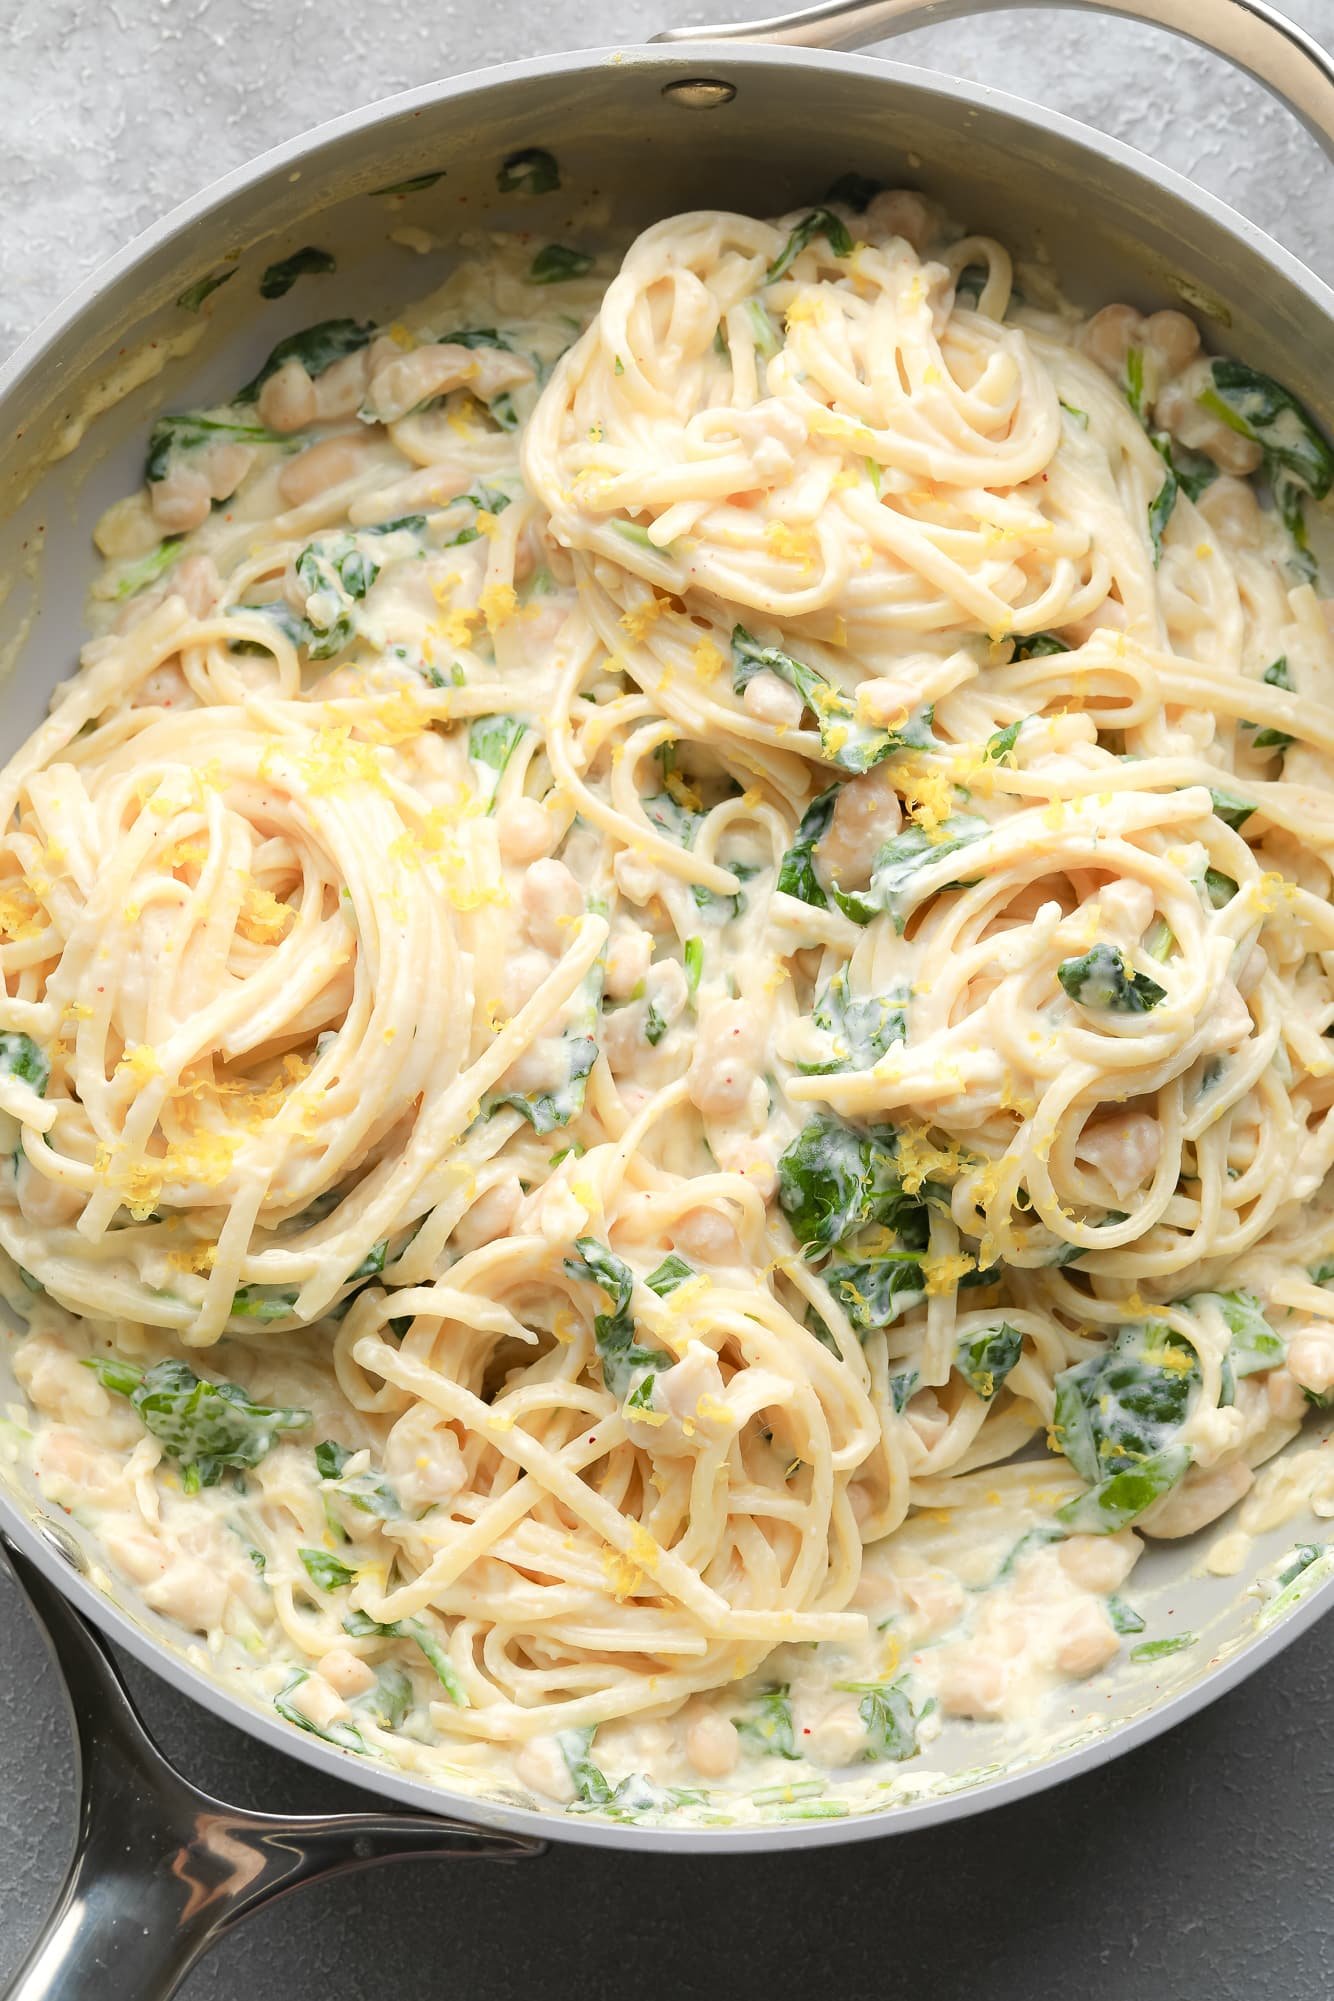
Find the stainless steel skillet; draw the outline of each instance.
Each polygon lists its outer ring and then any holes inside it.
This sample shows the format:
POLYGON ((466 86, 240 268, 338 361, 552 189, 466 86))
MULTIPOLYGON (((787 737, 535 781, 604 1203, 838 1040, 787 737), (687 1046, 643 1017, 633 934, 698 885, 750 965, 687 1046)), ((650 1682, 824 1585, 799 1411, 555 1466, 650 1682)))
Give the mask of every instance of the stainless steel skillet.
MULTIPOLYGON (((75 656, 92 556, 88 530, 104 503, 134 485, 145 427, 156 410, 213 401, 287 330, 317 315, 300 292, 283 307, 261 305, 253 283, 264 263, 313 237, 337 253, 339 274, 320 295, 319 312, 381 313, 420 283, 384 235, 405 220, 445 238, 474 223, 554 229, 572 202, 597 198, 618 231, 686 206, 726 204, 772 213, 814 197, 846 169, 927 187, 961 217, 1051 261, 1070 288, 1094 301, 1183 302, 1209 322, 1213 342, 1279 377, 1327 418, 1334 295, 1258 232, 1182 180, 1064 118, 908 69, 812 52, 974 10, 965 0, 868 0, 681 46, 596 52, 523 64, 431 87, 341 120, 266 157, 167 218, 77 293, 0 375, 0 571, 13 585, 0 605, 0 653, 14 639, 20 669, 5 689, 4 750, 31 728, 75 656), (538 144, 559 155, 563 190, 525 208, 496 193, 496 168, 511 151, 538 144), (179 294, 235 254, 237 272, 205 325, 175 304, 179 294), (390 209, 375 191, 430 172, 444 177, 390 209), (798 47, 746 47, 767 36, 798 47)), ((1165 1697, 1141 1677, 1113 1687, 1102 1730, 915 1804, 823 1822, 677 1831, 544 1816, 517 1794, 479 1801, 348 1756, 251 1708, 206 1677, 181 1639, 99 1571, 95 1548, 0 1461, 0 1528, 68 1672, 77 1714, 85 1793, 80 1852, 60 1904, 11 1995, 105 2001, 166 1995, 213 1936, 270 1896, 334 1868, 403 1853, 533 1853, 544 1837, 675 1849, 754 1849, 887 1834, 1016 1797, 1107 1759, 1223 1692, 1329 1606, 1334 1581, 1312 1591, 1284 1622, 1258 1631, 1242 1577, 1208 1592, 1185 1577, 1191 1551, 1156 1551, 1157 1578, 1197 1597, 1212 1649, 1165 1697), (109 1673, 101 1643, 70 1606, 186 1693, 257 1737, 417 1812, 294 1823, 218 1806, 162 1770, 109 1673)), ((1311 42, 1250 0, 1127 0, 1113 9, 1211 41, 1279 91, 1334 150, 1334 63, 1311 42)), ((17 1397, 0 1352, 0 1408, 17 1397)))

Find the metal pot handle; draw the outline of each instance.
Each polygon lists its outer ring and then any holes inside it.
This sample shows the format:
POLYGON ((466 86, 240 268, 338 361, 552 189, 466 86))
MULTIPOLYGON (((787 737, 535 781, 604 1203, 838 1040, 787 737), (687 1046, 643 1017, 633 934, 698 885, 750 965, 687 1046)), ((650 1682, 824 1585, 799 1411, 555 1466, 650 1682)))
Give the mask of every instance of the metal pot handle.
MULTIPOLYGON (((1334 156, 1334 61, 1315 39, 1261 0, 1023 0, 1023 4, 1080 8, 1127 17, 1172 31, 1209 49, 1250 74, 1288 104, 1329 153, 1334 156)), ((948 19, 1011 8, 1021 0, 826 0, 826 4, 760 21, 666 30, 653 39, 662 43, 709 40, 850 49, 948 19)))
POLYGON ((542 1852, 542 1842, 408 1812, 284 1816, 247 1812, 221 1803, 195 1788, 167 1761, 147 1733, 102 1639, 77 1615, 37 1567, 0 1536, 0 1545, 27 1596, 65 1678, 74 1719, 81 1808, 75 1850, 59 1898, 38 1939, 3 1997, 11 2001, 168 2001, 189 1969, 226 1930, 270 1899, 309 1882, 379 1862, 428 1856, 517 1858, 542 1852))

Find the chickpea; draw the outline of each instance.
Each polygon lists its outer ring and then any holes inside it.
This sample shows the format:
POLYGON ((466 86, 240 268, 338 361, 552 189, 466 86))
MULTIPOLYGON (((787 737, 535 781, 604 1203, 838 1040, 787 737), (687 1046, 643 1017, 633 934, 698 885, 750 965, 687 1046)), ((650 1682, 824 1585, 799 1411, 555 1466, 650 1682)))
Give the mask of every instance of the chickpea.
POLYGON ((735 1227, 726 1213, 697 1206, 685 1212, 673 1227, 673 1242, 687 1257, 704 1262, 725 1265, 738 1265, 742 1258, 741 1248, 735 1227))
POLYGON ((1093 315, 1080 336, 1082 346, 1092 359, 1109 375, 1119 382, 1123 376, 1129 349, 1139 337, 1144 322, 1136 308, 1123 304, 1109 304, 1093 315))
POLYGON ((1287 1370, 1302 1390, 1318 1396, 1326 1394, 1334 1384, 1334 1325, 1320 1320, 1310 1320, 1300 1325, 1288 1343, 1287 1370))
POLYGON ((545 808, 535 800, 521 797, 502 808, 497 818, 497 835, 501 857, 505 862, 515 865, 526 864, 547 855, 556 837, 556 828, 545 808))
POLYGON ((691 1719, 687 1726, 685 1742, 686 1754, 696 1771, 703 1777, 713 1779, 723 1778, 733 1771, 739 1759, 739 1734, 733 1723, 713 1710, 703 1710, 691 1719))
POLYGON ((605 990, 612 999, 627 1000, 646 978, 651 958, 653 941, 649 933, 637 925, 627 924, 618 929, 612 939, 607 953, 605 979, 605 990))
POLYGON ((1198 328, 1188 316, 1179 311, 1168 309, 1153 313, 1143 322, 1143 338, 1146 354, 1152 354, 1157 363, 1156 380, 1164 381, 1178 373, 1191 362, 1200 350, 1201 340, 1198 328))
POLYGON ((304 428, 316 420, 315 385, 302 363, 294 357, 285 362, 263 383, 257 402, 257 416, 266 428, 286 435, 304 428))
POLYGON ((1081 1535, 1070 1536, 1057 1547, 1057 1559, 1070 1581, 1082 1589, 1102 1597, 1116 1591, 1129 1573, 1139 1552, 1140 1544, 1132 1532, 1126 1531, 1120 1534, 1107 1536, 1081 1535))
POLYGON ((362 1694, 375 1685, 376 1676, 370 1665, 346 1648, 334 1646, 320 1659, 319 1672, 339 1697, 348 1698, 362 1694))

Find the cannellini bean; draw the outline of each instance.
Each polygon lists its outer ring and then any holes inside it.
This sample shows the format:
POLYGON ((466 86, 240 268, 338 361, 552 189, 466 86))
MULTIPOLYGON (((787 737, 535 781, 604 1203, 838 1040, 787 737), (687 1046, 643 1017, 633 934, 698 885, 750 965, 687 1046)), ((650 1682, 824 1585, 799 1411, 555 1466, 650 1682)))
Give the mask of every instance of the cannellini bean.
POLYGON ((124 1463, 117 1455, 92 1442, 79 1432, 59 1425, 39 1431, 33 1453, 34 1470, 41 1493, 48 1499, 72 1511, 91 1502, 107 1503, 124 1480, 124 1463))
POLYGON ((552 1735, 536 1736, 518 1750, 514 1762, 515 1776, 533 1791, 561 1804, 567 1804, 575 1797, 575 1787, 557 1739, 552 1735))
POLYGON ((450 1427, 428 1406, 415 1406, 395 1423, 386 1440, 383 1463, 388 1479, 406 1506, 420 1510, 455 1498, 466 1482, 466 1471, 458 1441, 450 1427))
POLYGON ((1334 1385, 1334 1324, 1314 1319, 1300 1324, 1288 1342, 1287 1370, 1300 1387, 1314 1395, 1325 1395, 1334 1385))
POLYGON ((689 1258, 711 1263, 732 1265, 741 1263, 741 1246, 733 1223, 725 1212, 697 1206, 685 1212, 674 1225, 672 1233, 675 1246, 689 1258))
POLYGON ((627 1077, 642 1066, 649 1047, 645 1034, 647 1019, 646 1005, 642 1001, 622 1006, 604 1014, 600 1040, 601 1052, 613 1074, 618 1078, 627 1077))
POLYGON ((165 477, 152 483, 148 490, 153 515, 160 531, 169 534, 188 533, 201 526, 210 514, 213 498, 210 481, 202 467, 192 460, 179 459, 169 463, 165 477))
POLYGON ((939 1657, 939 1674, 936 1691, 941 1710, 945 1715, 969 1717, 980 1720, 996 1719, 1003 1713, 1006 1685, 1004 1668, 996 1659, 974 1655, 962 1650, 943 1649, 939 1657))
POLYGON ((1080 342, 1087 354, 1109 375, 1119 382, 1123 378, 1128 351, 1139 336, 1143 323, 1142 315, 1131 306, 1123 304, 1109 304, 1093 315, 1080 335, 1080 342))
POLYGON ((371 376, 367 404, 380 420, 393 423, 424 402, 464 386, 485 403, 532 378, 532 367, 519 356, 497 349, 471 349, 455 343, 426 344, 381 364, 371 376))
POLYGON ((256 407, 260 422, 269 429, 284 434, 290 434, 314 422, 316 415, 315 383, 301 362, 294 357, 284 362, 267 380, 260 390, 256 407))
POLYGON ((757 673, 746 685, 742 699, 746 712, 756 720, 778 728, 794 728, 800 723, 805 704, 799 692, 768 670, 757 673))
POLYGON ((1101 1172, 1119 1199, 1124 1200, 1152 1177, 1161 1156, 1162 1136, 1159 1121, 1145 1113, 1129 1110, 1085 1124, 1076 1147, 1077 1157, 1090 1163, 1101 1172))
POLYGON ((339 1697, 350 1698, 362 1694, 374 1686, 376 1678, 373 1667, 344 1647, 334 1647, 320 1658, 319 1673, 339 1697))
POLYGON ((653 940, 651 934, 638 925, 628 923, 617 929, 612 938, 606 955, 605 990, 612 999, 627 1000, 646 979, 652 954, 653 940))
POLYGON ((889 235, 901 238, 920 254, 935 232, 938 211, 923 196, 913 190, 886 190, 874 196, 868 207, 865 228, 867 235, 874 238, 889 235))
POLYGON ((707 1117, 734 1118, 745 1109, 764 1058, 765 1019, 752 1003, 729 999, 714 1002, 700 1009, 698 1038, 689 1072, 689 1091, 692 1102, 707 1117))
POLYGON ((461 1254, 493 1241, 504 1234, 513 1220, 522 1198, 522 1189, 517 1175, 508 1175, 481 1194, 455 1226, 450 1238, 451 1247, 461 1254))
POLYGON ((563 862, 544 857, 533 863, 525 876, 520 894, 524 932, 532 943, 558 958, 569 946, 572 928, 584 911, 584 898, 577 882, 563 862))
POLYGON ((1269 1372, 1265 1380, 1267 1400, 1270 1414, 1274 1419, 1284 1422, 1299 1421, 1309 1408, 1305 1393, 1300 1383, 1287 1367, 1279 1367, 1269 1372))
POLYGON ((526 798, 520 798, 501 808, 497 816, 497 839, 502 860, 512 865, 522 865, 546 856, 557 838, 557 828, 551 816, 539 802, 526 798))
POLYGON ((913 1639, 915 1644, 934 1637, 954 1624, 964 1609, 967 1594, 956 1577, 942 1569, 926 1570, 898 1578, 900 1592, 914 1616, 913 1639))
POLYGON ((1124 1531, 1113 1536, 1075 1535, 1061 1542, 1057 1549, 1057 1560, 1071 1582, 1082 1589, 1103 1597, 1117 1590, 1134 1565, 1141 1546, 1133 1531, 1124 1531))
POLYGON ((553 969, 555 961, 548 953, 530 948, 519 948, 508 957, 503 970, 501 1002, 506 1018, 511 1018, 520 1011, 553 969))
POLYGON ((213 445, 200 455, 203 471, 208 481, 211 498, 216 501, 226 500, 235 492, 253 464, 256 456, 255 448, 242 442, 224 440, 213 445))
POLYGON ((837 1769, 861 1760, 866 1750, 866 1730, 858 1712, 856 1697, 843 1696, 822 1714, 816 1715, 802 1727, 800 1740, 803 1753, 822 1767, 837 1769))
POLYGON ((192 1630, 207 1633, 222 1624, 229 1586, 225 1575, 214 1566, 185 1555, 178 1555, 171 1560, 161 1577, 142 1586, 143 1601, 152 1609, 192 1630))
POLYGON ((102 1421, 112 1419, 112 1400, 94 1374, 52 1336, 43 1334, 29 1338, 16 1351, 13 1358, 14 1375, 35 1408, 69 1424, 92 1419, 92 1425, 83 1423, 84 1432, 96 1431, 97 1436, 115 1443, 114 1433, 102 1421))
POLYGON ((314 391, 316 417, 318 421, 335 421, 355 415, 363 401, 369 372, 367 350, 363 348, 354 351, 330 365, 315 378, 314 391))
POLYGON ((1191 1467, 1179 1484, 1140 1519, 1145 1534, 1164 1539, 1189 1535, 1224 1514, 1253 1484, 1254 1473, 1242 1458, 1222 1459, 1211 1467, 1191 1467))
POLYGON ((93 540, 100 553, 109 559, 132 559, 149 553, 160 540, 161 530, 151 508, 149 494, 142 489, 115 502, 102 513, 93 531, 93 540))
POLYGON ((1090 1675, 1106 1664, 1119 1651, 1119 1638, 1104 1607, 1094 1600, 1088 1599, 1073 1607, 1065 1619, 1055 1654, 1055 1665, 1066 1675, 1080 1678, 1090 1675))
POLYGON ((877 853, 886 841, 899 831, 902 820, 902 809, 887 765, 882 765, 842 785, 828 830, 816 848, 820 864, 843 888, 867 884, 877 853))
POLYGON ((651 864, 636 856, 629 849, 621 849, 615 856, 613 862, 613 875, 618 889, 627 900, 639 908, 650 902, 656 891, 659 876, 651 864))
POLYGON ((282 470, 278 480, 279 495, 287 507, 298 507, 364 472, 367 455, 378 440, 379 433, 361 431, 340 434, 311 445, 291 459, 282 470))
POLYGON ((893 677, 879 676, 862 681, 857 690, 856 704, 859 717, 880 728, 904 723, 914 708, 923 698, 903 682, 893 677))
POLYGON ((734 1770, 739 1758, 739 1734, 733 1722, 712 1709, 704 1709, 691 1718, 687 1725, 685 1737, 686 1755, 697 1772, 703 1777, 715 1779, 725 1777, 734 1770))
POLYGON ((1142 336, 1146 354, 1155 364, 1154 380, 1163 382, 1180 372, 1200 352, 1201 338, 1196 324, 1185 314, 1172 308, 1152 313, 1143 323, 1142 336))

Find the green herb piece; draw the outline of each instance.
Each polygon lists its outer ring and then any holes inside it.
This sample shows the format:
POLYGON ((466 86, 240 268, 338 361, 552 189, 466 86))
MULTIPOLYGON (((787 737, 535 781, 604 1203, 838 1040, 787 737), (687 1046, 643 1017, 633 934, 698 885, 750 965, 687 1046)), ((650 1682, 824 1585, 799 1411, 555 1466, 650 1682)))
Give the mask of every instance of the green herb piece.
MULTIPOLYGON (((913 823, 891 838, 880 850, 874 866, 869 887, 864 891, 845 892, 835 884, 832 893, 840 909, 856 923, 865 924, 882 912, 888 912, 898 932, 902 933, 914 908, 928 893, 921 879, 933 866, 991 833, 990 825, 978 816, 952 813, 933 834, 913 823)), ((946 883, 942 889, 961 886, 946 883)))
POLYGON ((778 890, 820 909, 828 908, 828 898, 815 867, 815 849, 828 831, 841 788, 835 785, 817 797, 806 810, 797 828, 793 843, 784 854, 776 885, 778 890))
POLYGON ((556 243, 546 246, 537 253, 530 267, 528 275, 533 282, 544 285, 562 282, 583 276, 592 268, 595 260, 591 254, 556 243))
POLYGON ((1154 568, 1160 567, 1164 534, 1175 507, 1180 488, 1172 462, 1169 450, 1161 453, 1165 462, 1163 478, 1157 492, 1148 507, 1147 518, 1154 568))
POLYGON ((1284 1589, 1314 1564, 1325 1553, 1326 1545, 1309 1543, 1299 1546, 1275 1580, 1279 1589, 1284 1589))
POLYGON ((1130 1650, 1129 1659, 1133 1662, 1152 1662, 1167 1657, 1192 1647, 1198 1643, 1198 1635, 1188 1634, 1141 1643, 1130 1650))
POLYGON ((1014 750, 1025 719, 1021 718, 992 734, 984 747, 984 761, 1001 765, 1012 764, 1014 750))
MULTIPOLYGON (((1294 739, 1290 734, 1272 727, 1265 727, 1257 730, 1252 740, 1254 749, 1280 749, 1290 745, 1294 739)), ((1289 692, 1294 690, 1286 656, 1280 656, 1265 671, 1262 678, 1265 683, 1289 692)))
POLYGON ((1144 391, 1144 359, 1142 347, 1132 345, 1126 353, 1124 384, 1127 399, 1133 412, 1141 422, 1145 422, 1144 391))
POLYGON ((908 1696, 906 1677, 889 1683, 841 1681, 834 1684, 838 1690, 863 1695, 858 1712, 867 1732, 868 1745, 864 1755, 865 1760, 902 1762, 917 1755, 919 1748, 917 1730, 919 1719, 908 1696))
POLYGON ((254 403, 266 382, 289 360, 299 361, 313 380, 338 361, 368 344, 375 334, 375 325, 344 318, 317 323, 290 335, 278 342, 257 374, 236 393, 233 402, 240 404, 254 403))
POLYGON ((348 1282, 355 1282, 376 1276, 383 1272, 388 1252, 388 1238, 382 1238, 373 1245, 353 1271, 348 1274, 348 1282))
POLYGON ((916 1392, 920 1379, 919 1372, 915 1369, 908 1369, 889 1376, 888 1383, 892 1405, 896 1415, 902 1415, 912 1397, 916 1392))
POLYGON ((297 1290, 255 1284, 243 1286, 234 1293, 230 1309, 231 1316, 267 1322, 288 1318, 296 1306, 297 1290))
POLYGON ((1253 805, 1221 790, 1210 788, 1210 794, 1216 816, 1235 831, 1239 831, 1255 810, 1253 805))
POLYGON ((798 255, 816 236, 824 236, 836 258, 848 258, 854 249, 852 238, 846 226, 834 212, 827 208, 816 208, 809 213, 792 230, 783 249, 766 271, 766 283, 772 283, 784 276, 798 255))
POLYGON ((587 1079, 599 1055, 596 1031, 600 1018, 603 971, 599 962, 590 970, 581 987, 578 1008, 565 1027, 562 1038, 567 1066, 565 1079, 547 1092, 499 1094, 488 1100, 488 1111, 504 1106, 518 1110, 540 1137, 575 1118, 583 1110, 587 1079))
POLYGON ((353 1456, 352 1451, 333 1440, 323 1440, 314 1449, 315 1463, 322 1479, 329 1481, 338 1479, 348 1459, 353 1456))
POLYGON ((1060 399, 1060 406, 1079 429, 1088 430, 1089 420, 1087 412, 1060 399))
POLYGON ((576 1799, 585 1804, 603 1805, 612 1799, 612 1789, 599 1768, 593 1762, 590 1754, 596 1727, 558 1732, 557 1741, 570 1778, 576 1789, 576 1799))
POLYGON ((1222 872, 1210 867, 1205 873, 1204 884, 1207 898, 1212 908, 1216 910, 1224 908, 1238 892, 1238 885, 1236 881, 1222 872))
POLYGON ((695 1269, 680 1255, 673 1252, 651 1273, 645 1282, 649 1288, 660 1297, 665 1297, 696 1276, 695 1269))
POLYGON ((1065 654, 1071 649, 1058 635, 1048 632, 1039 632, 1027 635, 1012 636, 1012 661, 1024 661, 1034 658, 1065 654))
POLYGON ((901 982, 882 995, 851 996, 846 969, 837 971, 813 1003, 812 1020, 817 1027, 835 1037, 833 1060, 804 1068, 817 1075, 842 1071, 871 1069, 894 1046, 907 1039, 906 1008, 911 990, 901 982))
POLYGON ((658 1010, 655 1004, 650 1002, 646 1012, 644 1034, 649 1045, 655 1047, 659 1044, 667 1032, 669 1024, 666 1019, 658 1010))
POLYGON ((1099 942, 1087 954, 1063 960, 1057 970, 1057 977, 1066 994, 1078 1004, 1089 1009, 1130 1014, 1144 1014, 1165 999, 1165 990, 1145 974, 1128 974, 1124 956, 1109 944, 1099 942))
POLYGON ((502 193, 520 192, 534 196, 558 190, 561 184, 556 158, 547 150, 540 148, 525 148, 510 154, 497 172, 497 188, 502 193))
POLYGON ((44 1097, 50 1077, 50 1062, 44 1051, 31 1037, 21 1031, 0 1031, 0 1076, 12 1076, 27 1084, 38 1097, 44 1097))
POLYGON ((367 1747, 358 1730, 352 1724, 336 1721, 326 1726, 317 1725, 295 1706, 291 1699, 295 1690, 310 1678, 307 1671, 298 1669, 274 1698, 274 1706, 278 1714, 297 1727, 339 1747, 365 1755, 367 1747))
POLYGON ((344 1617, 343 1628, 350 1635, 356 1637, 387 1637, 408 1639, 416 1645, 430 1665, 438 1680, 456 1707, 471 1707, 470 1699, 438 1640, 424 1622, 416 1618, 380 1624, 363 1611, 354 1611, 344 1617))
POLYGON ((1114 1630, 1119 1634, 1124 1636, 1142 1632, 1145 1626, 1144 1618, 1132 1607, 1117 1595, 1113 1594, 1107 1598, 1107 1612, 1114 1630))
POLYGON ((581 1237, 574 1243, 579 1258, 565 1260, 565 1271, 577 1279, 590 1280, 600 1286, 611 1302, 612 1312, 594 1315, 595 1338, 607 1389, 620 1400, 624 1400, 646 1371, 656 1372, 673 1367, 673 1357, 662 1351, 643 1348, 636 1343, 634 1315, 629 1308, 635 1281, 633 1272, 622 1260, 592 1237, 581 1237))
POLYGON ((697 995, 703 966, 703 939, 695 935, 685 940, 683 948, 683 964, 689 997, 693 1001, 697 995))
POLYGON ((479 768, 479 794, 488 804, 488 812, 494 812, 501 779, 519 742, 528 729, 525 719, 506 713, 498 713, 474 718, 469 727, 468 754, 470 761, 479 768))
POLYGON ((176 297, 177 307, 197 313, 207 298, 236 275, 236 265, 224 271, 210 273, 186 288, 176 297))
POLYGON ((266 1406, 253 1402, 239 1385, 199 1378, 184 1362, 164 1360, 147 1370, 114 1358, 90 1357, 84 1361, 105 1387, 126 1396, 166 1455, 180 1463, 186 1492, 217 1484, 225 1468, 243 1469, 258 1465, 284 1433, 302 1429, 311 1422, 311 1414, 303 1409, 266 1406))
POLYGON ((1323 499, 1334 484, 1334 452, 1305 405, 1273 379, 1233 358, 1216 358, 1210 363, 1211 384, 1198 396, 1198 402, 1234 430, 1261 447, 1264 465, 1278 508, 1293 541, 1295 568, 1310 581, 1316 568, 1309 554, 1304 512, 1305 496, 1323 499))
POLYGON ((999 1326, 961 1339, 956 1346, 954 1366, 983 1401, 991 1402, 1021 1357, 1023 1346, 1023 1334, 1003 1321, 999 1326))
POLYGON ((758 1692, 749 1713, 732 1719, 740 1736, 758 1752, 798 1762, 801 1754, 795 1749, 793 1717, 787 1684, 773 1684, 758 1692))
POLYGON ((880 729, 857 720, 857 702, 812 668, 775 646, 763 646, 741 625, 734 626, 731 636, 734 692, 741 693, 754 675, 767 670, 794 688, 815 716, 824 755, 840 769, 859 775, 902 748, 927 749, 936 746, 931 727, 932 711, 928 706, 915 711, 901 730, 880 729))
POLYGON ((927 1296, 920 1256, 909 1249, 893 1249, 863 1261, 831 1263, 822 1276, 859 1334, 890 1326, 905 1313, 919 1306, 927 1296))
POLYGON ((179 556, 184 537, 180 535, 173 535, 164 539, 149 553, 125 566, 117 580, 114 595, 117 600, 125 600, 137 594, 169 571, 179 556))
POLYGON ((331 1553, 306 1547, 299 1547, 297 1553, 311 1580, 325 1591, 332 1591, 349 1585, 355 1581, 356 1572, 331 1553))
POLYGON ((301 276, 331 274, 337 269, 334 255, 313 245, 308 245, 271 264, 264 271, 258 284, 261 297, 271 300, 285 296, 301 276))

